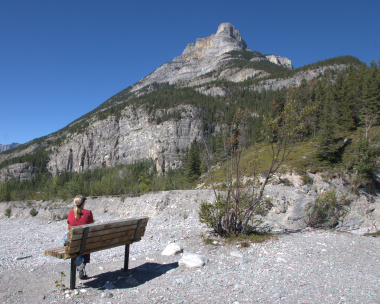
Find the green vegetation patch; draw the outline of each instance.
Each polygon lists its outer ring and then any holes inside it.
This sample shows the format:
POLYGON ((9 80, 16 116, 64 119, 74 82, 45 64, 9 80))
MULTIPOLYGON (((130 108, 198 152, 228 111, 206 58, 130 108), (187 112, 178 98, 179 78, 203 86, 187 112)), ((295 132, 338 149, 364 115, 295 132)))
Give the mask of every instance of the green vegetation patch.
POLYGON ((380 237, 380 230, 377 231, 372 233, 366 233, 365 236, 367 236, 380 237))

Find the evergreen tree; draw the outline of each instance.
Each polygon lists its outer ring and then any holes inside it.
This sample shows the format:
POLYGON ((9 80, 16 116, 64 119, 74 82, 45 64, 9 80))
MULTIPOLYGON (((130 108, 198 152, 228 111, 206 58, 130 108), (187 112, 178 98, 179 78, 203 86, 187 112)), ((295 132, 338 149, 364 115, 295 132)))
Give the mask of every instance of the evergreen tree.
POLYGON ((326 99, 324 103, 320 126, 321 129, 318 135, 318 146, 316 150, 316 154, 317 158, 321 161, 326 161, 330 163, 334 163, 338 161, 339 157, 339 148, 340 148, 337 144, 336 139, 337 121, 336 117, 337 117, 334 107, 334 93, 329 92, 326 99))
POLYGON ((360 112, 360 118, 361 124, 365 127, 366 133, 366 137, 368 137, 368 132, 371 127, 379 123, 380 105, 380 78, 378 68, 374 60, 371 64, 371 69, 365 74, 364 79, 362 100, 360 112))
POLYGON ((197 138, 195 138, 192 143, 190 148, 186 156, 185 165, 185 170, 186 176, 190 179, 196 178, 200 176, 201 174, 201 163, 200 152, 200 148, 196 139, 197 138))
POLYGON ((356 69, 352 66, 350 66, 348 72, 348 73, 344 79, 342 86, 342 98, 340 119, 339 119, 342 130, 346 133, 353 130, 357 127, 358 122, 358 118, 357 114, 361 92, 361 79, 360 75, 356 69))
POLYGON ((372 180, 375 170, 376 154, 376 150, 371 147, 370 139, 365 136, 361 133, 358 145, 356 151, 355 168, 356 172, 355 181, 356 187, 364 186, 368 184, 372 180))

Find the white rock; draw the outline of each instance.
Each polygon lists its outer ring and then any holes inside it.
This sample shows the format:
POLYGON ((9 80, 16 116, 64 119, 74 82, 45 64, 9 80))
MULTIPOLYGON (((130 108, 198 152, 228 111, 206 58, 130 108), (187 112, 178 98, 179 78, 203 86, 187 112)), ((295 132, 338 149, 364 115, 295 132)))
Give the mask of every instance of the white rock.
POLYGON ((279 257, 277 259, 276 257, 276 262, 283 263, 287 263, 287 260, 279 257))
POLYGON ((182 266, 190 268, 197 268, 205 266, 207 263, 207 258, 201 255, 192 253, 185 252, 182 258, 178 261, 179 266, 182 266))
POLYGON ((170 243, 164 250, 161 254, 161 255, 168 256, 173 256, 175 255, 183 252, 183 250, 180 245, 179 245, 176 243, 170 243))
POLYGON ((230 253, 230 255, 236 257, 241 258, 244 256, 238 251, 234 251, 230 253))

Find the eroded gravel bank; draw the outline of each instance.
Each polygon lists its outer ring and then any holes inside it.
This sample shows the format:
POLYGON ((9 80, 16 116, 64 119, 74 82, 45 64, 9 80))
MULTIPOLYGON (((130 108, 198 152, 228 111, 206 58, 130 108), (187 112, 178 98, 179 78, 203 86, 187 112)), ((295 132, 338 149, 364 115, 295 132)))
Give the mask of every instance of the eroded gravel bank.
MULTIPOLYGON (((126 273, 120 270, 123 263, 123 247, 116 248, 92 254, 92 261, 88 268, 89 279, 79 282, 76 292, 61 293, 55 285, 62 271, 66 274, 63 283, 69 285, 69 262, 44 256, 44 250, 58 245, 66 225, 64 220, 54 221, 40 217, 1 218, 0 223, 1 234, 0 261, 0 303, 125 303, 129 302, 142 303, 380 303, 380 239, 341 232, 310 230, 294 233, 281 234, 267 242, 243 248, 232 244, 205 245, 201 236, 205 229, 198 221, 196 212, 199 201, 205 197, 189 198, 186 204, 163 200, 159 205, 130 207, 129 212, 143 215, 149 212, 151 217, 144 238, 131 246, 130 271, 126 273), (207 266, 197 269, 178 267, 180 255, 171 257, 162 256, 161 252, 171 242, 178 242, 187 252, 198 253, 208 258, 207 266)), ((106 221, 119 218, 120 214, 112 212, 112 200, 108 198, 107 212, 99 206, 93 206, 96 221, 106 221)))

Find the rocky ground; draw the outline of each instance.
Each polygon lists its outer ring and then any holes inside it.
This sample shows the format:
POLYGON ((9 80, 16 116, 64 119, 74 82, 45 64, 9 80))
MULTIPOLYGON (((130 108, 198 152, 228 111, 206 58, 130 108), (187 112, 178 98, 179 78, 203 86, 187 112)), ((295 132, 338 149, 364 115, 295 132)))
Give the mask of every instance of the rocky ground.
POLYGON ((65 220, 60 218, 70 207, 67 202, 57 202, 53 209, 51 202, 39 203, 37 216, 31 217, 28 209, 14 203, 10 219, 5 217, 2 205, 0 224, 0 303, 212 303, 380 303, 380 239, 347 232, 299 228, 294 230, 276 230, 276 236, 265 242, 244 247, 234 243, 225 244, 221 239, 209 244, 204 241, 206 228, 198 222, 197 212, 201 200, 212 200, 211 191, 172 191, 146 195, 136 198, 119 198, 115 197, 89 198, 87 208, 92 209, 97 223, 134 215, 148 215, 150 219, 145 235, 141 241, 131 245, 130 260, 130 271, 122 272, 124 249, 120 247, 93 253, 87 270, 89 278, 83 281, 77 280, 77 290, 60 290, 61 271, 65 274, 61 283, 69 286, 70 262, 43 255, 45 249, 58 246, 65 229, 65 220), (186 268, 178 264, 183 255, 167 256, 160 255, 168 244, 176 242, 187 252, 199 254, 207 258, 207 264, 200 268, 186 268))

